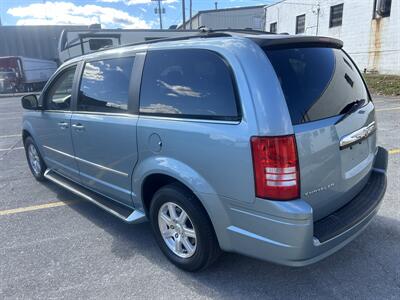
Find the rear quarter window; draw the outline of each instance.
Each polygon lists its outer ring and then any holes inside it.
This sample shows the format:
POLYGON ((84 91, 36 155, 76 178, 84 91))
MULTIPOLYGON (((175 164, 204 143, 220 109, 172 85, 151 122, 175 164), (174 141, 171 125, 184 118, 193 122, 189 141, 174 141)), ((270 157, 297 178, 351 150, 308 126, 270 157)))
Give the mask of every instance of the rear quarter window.
POLYGON ((182 49, 178 50, 155 50, 147 53, 143 74, 140 98, 140 114, 170 116, 185 118, 216 119, 225 120, 237 120, 239 116, 234 80, 228 65, 218 54, 207 50, 195 49, 182 49))
POLYGON ((322 119, 342 114, 349 106, 354 101, 363 99, 367 101, 370 99, 364 83, 356 67, 349 58, 342 50, 329 48, 292 48, 286 49, 264 50, 274 68, 284 94, 293 124, 298 124, 322 119))

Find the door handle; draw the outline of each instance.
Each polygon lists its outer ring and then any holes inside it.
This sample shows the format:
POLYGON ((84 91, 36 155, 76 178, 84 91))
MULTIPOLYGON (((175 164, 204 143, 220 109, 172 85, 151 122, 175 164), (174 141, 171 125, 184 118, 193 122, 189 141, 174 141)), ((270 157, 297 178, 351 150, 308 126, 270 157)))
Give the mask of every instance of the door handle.
POLYGON ((84 130, 85 127, 81 124, 79 123, 75 123, 77 124, 73 124, 72 127, 76 129, 77 131, 81 131, 84 130))
POLYGON ((69 126, 68 122, 58 122, 58 126, 62 129, 65 129, 69 127, 69 126))

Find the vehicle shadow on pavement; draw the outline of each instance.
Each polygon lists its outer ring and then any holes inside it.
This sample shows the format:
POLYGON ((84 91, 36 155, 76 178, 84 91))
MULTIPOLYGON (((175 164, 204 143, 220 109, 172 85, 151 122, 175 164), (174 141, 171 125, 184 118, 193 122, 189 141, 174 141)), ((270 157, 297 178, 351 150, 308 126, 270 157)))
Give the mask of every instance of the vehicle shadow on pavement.
MULTIPOLYGON (((254 298, 258 297, 267 298, 309 298, 313 297, 346 298, 386 298, 396 298, 400 293, 400 254, 399 250, 400 240, 400 222, 394 219, 378 215, 373 220, 364 232, 353 241, 338 252, 323 260, 310 266, 299 268, 281 266, 231 253, 224 253, 216 263, 207 270, 197 273, 187 273, 176 268, 163 256, 154 239, 148 222, 142 224, 132 225, 126 224, 92 204, 83 200, 78 203, 68 204, 74 210, 111 235, 113 240, 110 252, 117 257, 127 261, 137 259, 146 259, 159 268, 169 276, 196 291, 199 295, 223 298, 254 298)), ((79 199, 70 193, 48 182, 47 187, 57 194, 58 200, 69 199, 79 199)))

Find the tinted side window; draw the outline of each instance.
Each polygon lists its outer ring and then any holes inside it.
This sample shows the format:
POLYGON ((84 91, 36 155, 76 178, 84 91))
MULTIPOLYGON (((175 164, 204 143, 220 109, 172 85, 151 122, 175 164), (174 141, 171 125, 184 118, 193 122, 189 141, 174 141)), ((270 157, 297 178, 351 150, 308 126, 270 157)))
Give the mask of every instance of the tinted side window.
POLYGON ((232 120, 239 117, 232 75, 225 61, 218 55, 208 50, 194 49, 160 50, 148 52, 143 73, 140 100, 140 114, 151 114, 198 118, 232 120))
POLYGON ((45 98, 46 100, 46 109, 51 110, 70 110, 72 91, 73 81, 75 73, 76 67, 71 67, 61 73, 51 86, 47 93, 45 98))
POLYGON ((129 83, 133 64, 133 57, 129 57, 125 58, 120 58, 95 61, 86 63, 82 77, 79 95, 78 106, 78 110, 83 111, 100 112, 123 113, 127 112, 128 106, 129 83))

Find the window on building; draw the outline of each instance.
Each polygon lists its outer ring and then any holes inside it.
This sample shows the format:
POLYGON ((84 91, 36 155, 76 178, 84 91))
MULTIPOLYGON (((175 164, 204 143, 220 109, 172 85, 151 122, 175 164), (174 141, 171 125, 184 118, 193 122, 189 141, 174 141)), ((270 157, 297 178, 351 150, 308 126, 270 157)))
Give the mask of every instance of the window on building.
POLYGON ((126 57, 122 58, 110 59, 87 62, 82 77, 78 102, 78 110, 81 111, 100 112, 119 113, 126 113, 128 106, 129 83, 134 60, 133 57, 126 57))
POLYGON ((375 0, 374 5, 374 18, 378 17, 390 17, 391 7, 392 0, 375 0))
POLYGON ((143 74, 140 98, 140 114, 193 118, 225 120, 237 120, 239 116, 233 79, 231 72, 226 62, 217 54, 208 50, 194 49, 186 50, 159 50, 147 52, 143 74))
POLYGON ((305 32, 305 19, 306 17, 304 13, 303 15, 296 16, 296 34, 300 34, 305 32))
POLYGON ((270 30, 268 30, 272 33, 277 33, 277 22, 272 23, 270 25, 270 30))
POLYGON ((329 27, 335 27, 340 26, 342 25, 343 11, 343 4, 338 4, 340 5, 331 6, 330 11, 330 20, 329 27))

